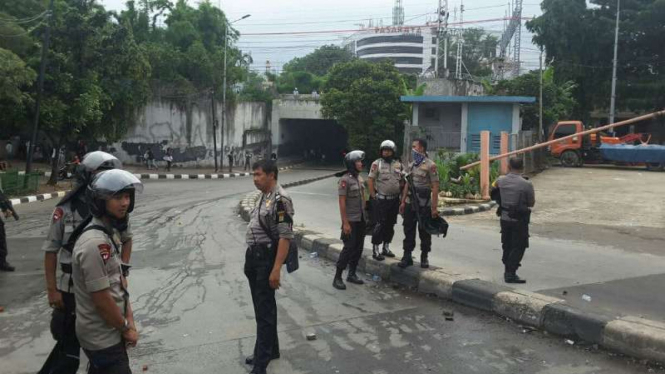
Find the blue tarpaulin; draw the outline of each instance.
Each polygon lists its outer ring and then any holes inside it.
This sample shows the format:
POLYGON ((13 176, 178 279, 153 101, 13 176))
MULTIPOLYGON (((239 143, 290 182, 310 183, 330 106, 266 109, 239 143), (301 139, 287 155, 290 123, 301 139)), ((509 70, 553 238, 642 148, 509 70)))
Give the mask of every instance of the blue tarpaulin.
POLYGON ((613 161, 631 163, 665 163, 665 146, 661 145, 627 145, 621 144, 617 145, 605 144, 601 144, 600 151, 603 159, 613 161))

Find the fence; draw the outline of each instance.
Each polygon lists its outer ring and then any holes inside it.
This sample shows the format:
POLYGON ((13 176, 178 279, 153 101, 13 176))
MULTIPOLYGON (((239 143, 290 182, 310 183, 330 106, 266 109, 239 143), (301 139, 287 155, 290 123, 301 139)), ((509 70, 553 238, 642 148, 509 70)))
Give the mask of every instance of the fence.
MULTIPOLYGON (((524 164, 524 171, 527 173, 531 173, 543 170, 546 166, 547 160, 547 148, 543 148, 524 153, 516 157, 522 157, 524 164)), ((510 134, 510 144, 509 149, 512 151, 532 146, 538 143, 538 137, 537 132, 531 131, 523 131, 516 134, 510 134)))
POLYGON ((38 190, 41 173, 37 172, 29 173, 31 174, 19 175, 19 171, 8 172, 0 173, 0 186, 6 195, 17 195, 29 192, 33 192, 38 190))

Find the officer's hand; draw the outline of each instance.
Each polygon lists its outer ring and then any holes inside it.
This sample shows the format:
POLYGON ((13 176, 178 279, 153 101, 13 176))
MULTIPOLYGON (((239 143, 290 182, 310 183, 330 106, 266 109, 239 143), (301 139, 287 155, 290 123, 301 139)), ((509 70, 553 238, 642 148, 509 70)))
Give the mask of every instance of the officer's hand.
POLYGON ((64 309, 64 305, 62 295, 60 291, 56 290, 54 291, 48 291, 48 298, 49 306, 56 309, 64 309))
POLYGON ((344 223, 342 228, 343 230, 344 235, 348 235, 347 236, 351 234, 351 225, 347 222, 345 223, 344 223))
POLYGON ((431 211, 431 217, 433 218, 437 218, 439 215, 438 209, 433 207, 431 211))
POLYGON ((7 210, 3 212, 5 217, 6 218, 10 218, 12 216, 12 212, 9 210, 7 210))
POLYGON ((403 215, 405 211, 406 205, 406 203, 404 202, 402 202, 399 207, 399 214, 403 215))
POLYGON ((123 333, 122 335, 124 340, 127 347, 135 347, 137 344, 139 337, 137 330, 133 327, 123 333))
POLYGON ((277 290, 275 289, 279 289, 280 285, 280 277, 281 275, 279 270, 273 269, 269 277, 269 283, 271 288, 277 290))

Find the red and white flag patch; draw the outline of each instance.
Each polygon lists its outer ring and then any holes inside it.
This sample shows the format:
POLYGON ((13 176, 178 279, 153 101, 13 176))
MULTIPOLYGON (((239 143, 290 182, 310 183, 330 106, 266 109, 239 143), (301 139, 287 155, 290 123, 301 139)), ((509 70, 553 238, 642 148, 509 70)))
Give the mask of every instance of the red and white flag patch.
POLYGON ((64 216, 64 212, 62 208, 58 207, 54 210, 52 220, 53 218, 53 222, 56 222, 60 220, 64 216))
POLYGON ((111 256, 111 249, 110 245, 106 244, 100 244, 98 247, 101 256, 105 264, 109 260, 111 256))

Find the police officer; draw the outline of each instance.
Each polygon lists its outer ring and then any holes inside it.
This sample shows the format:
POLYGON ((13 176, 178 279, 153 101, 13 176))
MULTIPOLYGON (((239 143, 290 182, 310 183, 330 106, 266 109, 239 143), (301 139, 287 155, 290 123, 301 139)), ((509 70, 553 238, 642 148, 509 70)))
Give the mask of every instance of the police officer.
POLYGON ((343 249, 338 259, 336 272, 333 283, 333 287, 340 290, 345 290, 346 286, 342 279, 342 274, 348 265, 349 269, 347 277, 348 282, 360 285, 364 283, 356 274, 357 265, 361 257, 364 244, 366 226, 364 208, 365 210, 365 200, 364 181, 359 174, 362 170, 365 155, 363 151, 355 150, 345 155, 345 163, 347 171, 341 178, 338 185, 339 205, 342 224, 341 238, 344 244, 343 249))
POLYGON ((368 178, 368 187, 371 199, 373 199, 374 204, 373 208, 376 219, 376 225, 372 233, 373 257, 376 260, 381 261, 388 257, 395 257, 394 253, 390 251, 389 247, 394 235, 394 226, 397 221, 397 216, 399 212, 400 198, 400 194, 403 184, 403 168, 402 163, 398 160, 394 159, 396 152, 396 146, 394 142, 389 139, 381 143, 380 151, 381 157, 373 162, 371 166, 368 178), (382 249, 379 248, 382 243, 383 245, 382 249))
MULTIPOLYGON (((7 262, 6 258, 8 254, 8 250, 6 238, 6 234, 4 226, 4 222, 2 217, 0 217, 0 271, 11 272, 15 271, 15 268, 7 262)), ((12 214, 9 208, 10 208, 8 200, 4 194, 0 185, 0 208, 5 218, 9 218, 12 214)))
POLYGON ((403 214, 404 237, 403 246, 404 254, 398 266, 404 268, 413 265, 412 252, 415 248, 415 236, 417 227, 421 243, 421 268, 429 268, 428 254, 431 250, 431 236, 423 226, 422 222, 418 223, 418 213, 422 218, 429 215, 433 218, 438 217, 438 204, 439 178, 436 164, 427 157, 427 142, 423 139, 415 139, 412 143, 412 155, 413 161, 406 170, 411 176, 417 196, 412 196, 408 182, 404 187, 399 208, 400 214, 403 214))
POLYGON ((292 200, 283 188, 277 183, 278 169, 275 163, 269 160, 261 160, 252 165, 254 185, 262 192, 260 202, 252 213, 246 236, 246 242, 248 246, 245 259, 244 272, 248 279, 254 307, 257 329, 257 333, 253 356, 246 357, 246 364, 253 365, 252 374, 264 374, 270 361, 280 357, 277 329, 277 309, 274 291, 280 287, 280 281, 281 269, 288 254, 290 243, 294 238, 293 227, 293 218, 294 212, 292 200))
POLYGON ((117 374, 131 373, 126 347, 136 345, 138 338, 125 278, 123 274, 120 254, 121 240, 120 229, 124 228, 127 215, 134 209, 136 192, 142 192, 143 186, 139 179, 127 171, 115 169, 101 172, 95 176, 86 193, 92 218, 77 240, 73 250, 72 271, 76 303, 76 334, 81 345, 89 360, 88 374, 112 373, 117 374))
MULTIPOLYGON (((51 330, 54 337, 57 342, 39 373, 39 374, 60 373, 76 373, 78 369, 80 348, 75 332, 75 302, 72 275, 72 258, 73 242, 70 238, 75 229, 90 216, 88 204, 86 198, 86 190, 96 172, 122 167, 121 162, 114 156, 104 152, 96 151, 86 155, 76 171, 76 188, 66 195, 57 205, 51 219, 51 223, 47 237, 43 245, 45 253, 45 274, 49 304, 53 309, 51 324, 51 330), (60 265, 61 275, 59 280, 56 276, 58 261, 60 265)), ((131 229, 123 227, 121 231, 123 244, 122 252, 123 262, 128 264, 131 250, 131 229)))
POLYGON ((500 207, 497 213, 500 217, 501 237, 503 253, 502 260, 505 267, 504 279, 505 283, 526 283, 525 279, 520 278, 516 273, 521 264, 525 251, 529 246, 529 226, 531 209, 535 204, 535 195, 532 183, 522 177, 523 167, 523 161, 519 158, 510 158, 509 163, 509 173, 497 179, 496 184, 492 191, 492 197, 496 200, 500 207))

